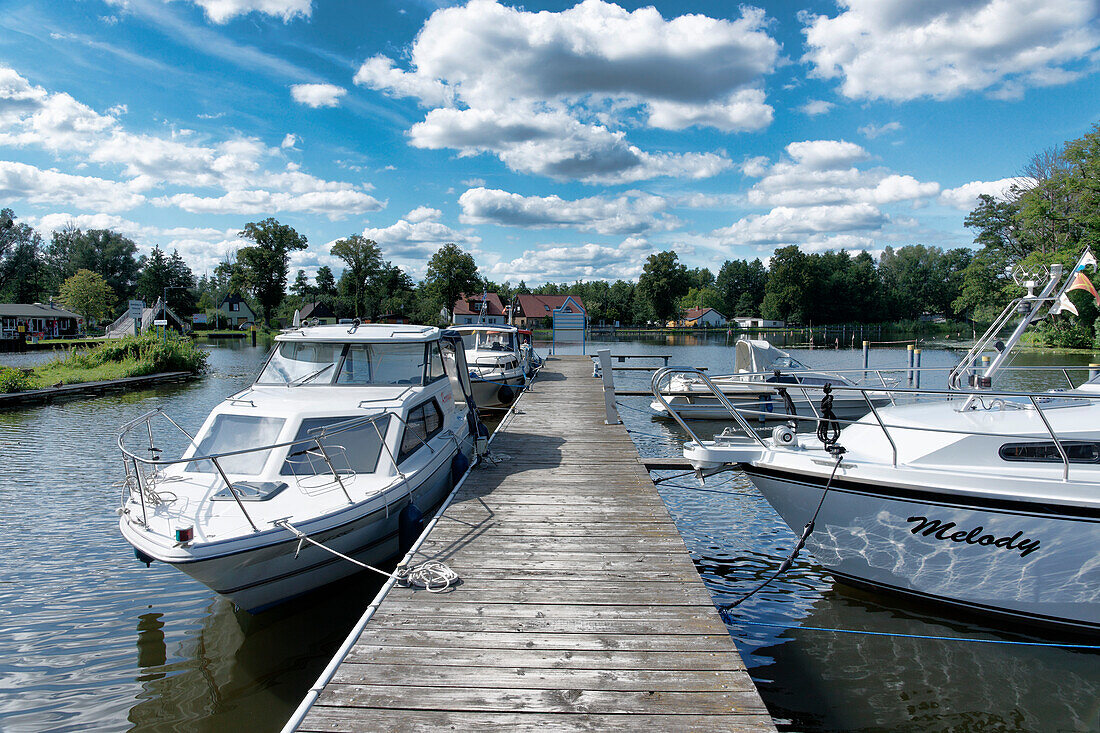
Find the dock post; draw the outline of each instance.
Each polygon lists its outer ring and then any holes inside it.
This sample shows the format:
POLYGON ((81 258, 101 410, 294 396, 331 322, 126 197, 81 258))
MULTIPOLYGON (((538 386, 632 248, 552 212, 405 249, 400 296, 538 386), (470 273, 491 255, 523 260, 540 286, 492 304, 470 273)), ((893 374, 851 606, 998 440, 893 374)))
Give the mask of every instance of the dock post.
POLYGON ((867 379, 867 371, 869 367, 869 341, 863 339, 862 346, 863 374, 863 379, 867 379))
POLYGON ((920 387, 920 378, 921 350, 917 348, 913 350, 914 358, 914 385, 918 390, 920 387))
POLYGON ((1100 373, 1100 364, 1094 363, 1089 363, 1089 379, 1090 381, 1096 378, 1100 373))
POLYGON ((602 349, 597 351, 601 368, 603 384, 603 392, 605 404, 605 425, 622 424, 615 402, 615 393, 610 349, 602 349))
POLYGON ((913 381, 914 351, 915 345, 910 343, 907 347, 907 385, 912 387, 913 381))

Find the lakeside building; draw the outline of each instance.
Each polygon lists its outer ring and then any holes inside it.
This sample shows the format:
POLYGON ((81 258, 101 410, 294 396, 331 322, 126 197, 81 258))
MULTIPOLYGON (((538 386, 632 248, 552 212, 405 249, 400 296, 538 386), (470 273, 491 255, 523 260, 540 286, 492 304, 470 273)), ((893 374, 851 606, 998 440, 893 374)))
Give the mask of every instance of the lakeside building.
POLYGON ((785 321, 764 319, 760 317, 751 317, 744 316, 740 317, 735 317, 730 320, 740 328, 749 329, 762 329, 783 328, 786 326, 785 321))
POLYGON ((578 313, 587 315, 582 299, 578 296, 566 295, 543 295, 523 294, 515 297, 515 312, 513 316, 513 325, 522 328, 552 328, 553 311, 561 309, 567 313, 578 313))
POLYGON ((299 316, 302 322, 316 319, 319 325, 329 325, 337 323, 336 313, 329 306, 321 302, 310 302, 304 304, 299 310, 299 316))
POLYGON ((454 302, 452 309, 452 323, 456 325, 481 324, 498 325, 507 323, 507 314, 498 293, 484 293, 486 294, 470 295, 463 294, 454 302))
POLYGON ((243 324, 257 321, 256 315, 240 295, 236 294, 227 294, 218 306, 219 319, 224 319, 230 327, 236 327, 243 324))
POLYGON ((0 304, 0 339, 39 338, 53 338, 74 337, 82 330, 84 322, 82 317, 77 314, 50 304, 34 303, 32 304, 0 304))
POLYGON ((724 315, 712 308, 691 308, 686 310, 681 318, 676 321, 671 321, 666 325, 669 327, 678 327, 701 328, 726 326, 727 320, 724 315))

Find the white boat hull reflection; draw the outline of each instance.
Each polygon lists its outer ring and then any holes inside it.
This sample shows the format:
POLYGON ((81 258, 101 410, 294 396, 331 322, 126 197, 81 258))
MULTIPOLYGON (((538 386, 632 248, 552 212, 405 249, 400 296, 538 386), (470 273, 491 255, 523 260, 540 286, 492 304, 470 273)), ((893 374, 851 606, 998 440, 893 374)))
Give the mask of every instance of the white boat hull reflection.
MULTIPOLYGON (((835 480, 823 502, 807 546, 820 563, 840 579, 1024 620, 1099 629, 1100 617, 1100 513, 1033 502, 1004 502, 1002 507, 968 505, 960 495, 835 480)), ((789 526, 797 532, 809 521, 822 498, 825 479, 743 465, 750 478, 789 526)))

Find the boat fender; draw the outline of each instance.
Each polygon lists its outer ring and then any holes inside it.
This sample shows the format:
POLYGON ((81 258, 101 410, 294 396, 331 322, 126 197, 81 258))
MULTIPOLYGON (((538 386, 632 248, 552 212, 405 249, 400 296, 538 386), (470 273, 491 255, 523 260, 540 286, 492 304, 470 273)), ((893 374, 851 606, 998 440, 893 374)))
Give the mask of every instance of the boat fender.
POLYGON ((501 402, 506 403, 510 402, 515 395, 515 391, 513 387, 507 384, 502 384, 498 390, 498 398, 501 402))
POLYGON ((145 564, 147 569, 155 559, 136 548, 134 548, 134 554, 137 560, 145 564))
POLYGON ((406 552, 413 544, 424 530, 424 517, 422 513, 414 502, 410 502, 402 510, 398 518, 399 542, 402 553, 406 552))
POLYGON ((469 460, 465 454, 460 451, 452 458, 451 465, 451 472, 452 486, 456 485, 469 468, 469 460))

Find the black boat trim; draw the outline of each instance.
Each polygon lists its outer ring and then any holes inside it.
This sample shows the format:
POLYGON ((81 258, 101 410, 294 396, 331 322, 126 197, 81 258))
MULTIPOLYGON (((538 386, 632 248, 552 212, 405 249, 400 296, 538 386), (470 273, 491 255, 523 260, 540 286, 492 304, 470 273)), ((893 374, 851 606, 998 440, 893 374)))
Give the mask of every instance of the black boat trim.
MULTIPOLYGON (((1034 501, 1003 499, 959 494, 948 494, 934 491, 893 486, 874 485, 841 477, 835 477, 829 490, 899 500, 909 500, 931 505, 983 511, 995 510, 999 512, 1041 518, 1053 517, 1088 522, 1100 522, 1100 507, 1078 507, 1034 501)), ((824 488, 827 478, 741 463, 738 467, 751 477, 760 476, 819 489, 824 488)))

